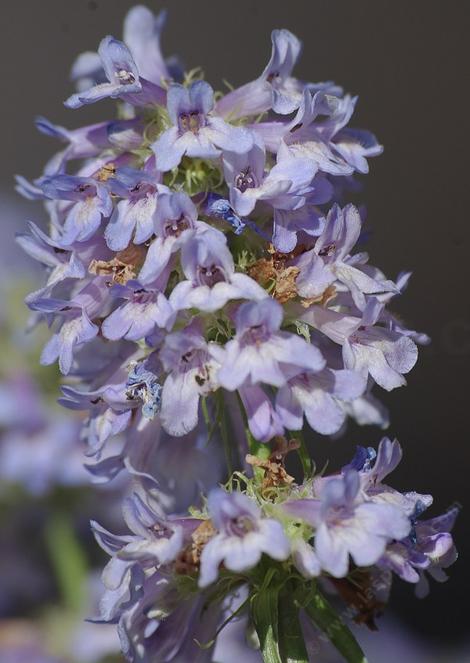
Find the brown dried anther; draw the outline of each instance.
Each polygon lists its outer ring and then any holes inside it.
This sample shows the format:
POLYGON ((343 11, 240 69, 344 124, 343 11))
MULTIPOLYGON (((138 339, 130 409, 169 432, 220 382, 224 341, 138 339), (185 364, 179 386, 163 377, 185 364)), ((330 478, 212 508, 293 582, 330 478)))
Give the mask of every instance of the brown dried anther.
POLYGON ((299 447, 299 442, 294 439, 287 441, 285 437, 277 436, 274 440, 273 450, 268 459, 264 460, 249 454, 246 457, 246 462, 254 467, 258 467, 264 470, 264 477, 262 487, 262 491, 291 485, 294 481, 293 477, 289 475, 285 469, 285 458, 287 454, 299 447))
POLYGON ((116 283, 124 285, 130 280, 135 278, 136 273, 131 265, 127 265, 116 258, 109 261, 97 260, 92 260, 89 266, 89 272, 101 276, 110 276, 111 278, 109 285, 116 283))
POLYGON ((96 175, 96 179, 101 182, 106 182, 111 178, 115 176, 116 172, 115 164, 111 162, 106 164, 100 169, 96 175))
POLYGON ((88 269, 90 273, 102 276, 111 276, 110 284, 117 283, 124 286, 130 280, 135 278, 138 270, 144 262, 146 250, 144 246, 131 243, 126 249, 116 253, 115 257, 109 261, 99 260, 92 260, 88 269))
POLYGON ((217 532, 211 520, 203 520, 200 525, 195 529, 191 536, 191 541, 179 555, 174 564, 174 571, 178 574, 182 575, 195 574, 199 570, 201 554, 204 547, 208 542, 217 532))
POLYGON ((294 253, 284 254, 275 251, 271 244, 268 250, 270 258, 262 258, 257 261, 249 268, 248 272, 251 277, 263 286, 269 286, 273 287, 272 294, 280 303, 284 303, 297 296, 297 290, 295 282, 300 270, 294 266, 286 266, 287 261, 294 257, 294 253))
MULTIPOLYGON (((309 249, 304 245, 300 243, 291 253, 283 253, 276 251, 271 244, 268 249, 269 257, 259 259, 249 268, 248 273, 252 278, 265 287, 271 288, 273 296, 281 303, 285 303, 298 296, 298 292, 296 282, 297 277, 300 271, 298 267, 289 263, 309 249)), ((328 287, 322 295, 316 298, 301 300, 302 305, 307 308, 313 303, 324 305, 334 296, 335 292, 334 287, 328 287)))
MULTIPOLYGON (((281 253, 275 250, 272 244, 268 247, 269 258, 262 258, 255 262, 248 270, 249 275, 261 285, 264 287, 269 288, 274 298, 283 304, 299 296, 296 281, 297 277, 300 272, 299 268, 288 263, 309 249, 305 245, 299 244, 291 253, 281 253)), ((313 304, 324 306, 336 296, 336 290, 334 286, 328 286, 323 293, 316 297, 312 298, 301 298, 300 303, 304 308, 308 308, 313 304)))
POLYGON ((305 308, 309 308, 312 304, 316 304, 322 306, 326 306, 327 303, 336 296, 336 289, 333 285, 329 285, 322 294, 316 297, 309 298, 305 298, 301 299, 301 305, 305 308))

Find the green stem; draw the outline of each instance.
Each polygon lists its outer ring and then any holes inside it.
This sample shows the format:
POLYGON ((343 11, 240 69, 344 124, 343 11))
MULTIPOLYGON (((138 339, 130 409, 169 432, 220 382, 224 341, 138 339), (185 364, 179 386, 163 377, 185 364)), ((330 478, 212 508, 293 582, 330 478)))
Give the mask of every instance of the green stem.
POLYGON ((265 443, 261 443, 256 440, 252 434, 248 426, 247 426, 245 430, 246 438, 247 436, 248 446, 251 454, 259 458, 264 459, 269 458, 270 452, 269 446, 265 443))
POLYGON ((302 431, 288 431, 289 437, 296 439, 299 443, 299 447, 297 451, 302 465, 304 475, 304 479, 306 480, 312 477, 314 472, 314 465, 308 451, 306 443, 302 431))
POLYGON ((228 433, 227 424, 225 404, 224 398, 222 390, 219 390, 220 392, 218 408, 218 415, 219 427, 223 445, 227 466, 228 476, 231 476, 233 472, 232 453, 232 447, 231 447, 228 433))

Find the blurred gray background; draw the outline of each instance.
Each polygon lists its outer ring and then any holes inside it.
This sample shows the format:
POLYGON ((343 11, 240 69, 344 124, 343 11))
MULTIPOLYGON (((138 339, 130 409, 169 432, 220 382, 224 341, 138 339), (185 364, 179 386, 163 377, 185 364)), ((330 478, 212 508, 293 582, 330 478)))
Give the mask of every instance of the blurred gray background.
MULTIPOLYGON (((289 28, 304 41, 304 54, 295 74, 310 81, 332 79, 361 97, 353 125, 373 130, 385 146, 384 156, 371 161, 371 170, 362 197, 368 208, 371 261, 393 278, 403 268, 415 272, 408 291, 396 307, 411 327, 430 333, 434 343, 421 351, 420 361, 409 377, 409 386, 384 396, 393 416, 389 434, 398 437, 405 449, 405 460, 392 479, 396 487, 434 493, 434 514, 457 501, 463 508, 456 534, 461 558, 451 570, 451 580, 443 586, 433 583, 431 596, 422 602, 414 599, 412 587, 396 581, 392 603, 409 626, 425 637, 456 645, 468 632, 467 600, 470 587, 470 542, 465 525, 470 525, 470 432, 470 333, 468 179, 468 65, 469 3, 464 0, 245 0, 168 0, 169 19, 163 42, 165 55, 180 54, 188 69, 200 64, 215 88, 225 79, 236 85, 258 76, 270 54, 270 30, 279 27, 289 28)), ((61 103, 72 91, 67 75, 74 57, 83 50, 94 49, 106 33, 121 37, 122 18, 134 3, 127 0, 2 0, 0 5, 1 131, 0 188, 3 196, 11 192, 14 172, 35 178, 59 145, 36 132, 32 120, 37 114, 70 128, 109 116, 113 106, 104 102, 78 111, 67 111, 61 103)), ((320 464, 327 456, 335 467, 350 457, 355 444, 376 444, 381 436, 380 430, 351 428, 342 440, 315 439, 313 445, 320 464)), ((42 212, 33 204, 26 205, 25 214, 35 220, 42 212)), ((146 4, 156 11, 165 4, 149 0, 146 4)))

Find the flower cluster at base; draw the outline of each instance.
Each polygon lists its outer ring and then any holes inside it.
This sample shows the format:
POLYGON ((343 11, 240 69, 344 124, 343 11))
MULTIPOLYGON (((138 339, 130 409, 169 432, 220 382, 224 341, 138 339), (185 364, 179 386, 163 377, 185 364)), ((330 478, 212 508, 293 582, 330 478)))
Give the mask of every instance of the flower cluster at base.
MULTIPOLYGON (((88 469, 97 481, 109 481, 126 471, 133 489, 124 502, 124 515, 133 535, 115 536, 94 525, 96 537, 113 558, 105 569, 101 620, 118 622, 123 651, 130 661, 211 660, 216 636, 226 620, 248 614, 265 661, 290 660, 306 660, 303 629, 307 614, 349 661, 363 660, 357 644, 324 595, 326 584, 342 596, 358 595, 351 587, 374 587, 375 576, 388 578, 392 573, 423 586, 425 570, 437 576, 454 554, 449 530, 456 513, 428 521, 416 520, 431 498, 414 494, 402 495, 381 484, 400 456, 398 444, 382 441, 374 464, 372 451, 361 449, 349 467, 333 477, 313 477, 301 432, 305 428, 325 436, 341 434, 349 416, 359 423, 388 427, 388 414, 373 392, 376 386, 389 391, 404 385, 426 335, 407 329, 388 304, 406 288, 410 273, 401 273, 394 282, 369 263, 364 247, 364 212, 347 202, 348 193, 359 189, 356 176, 368 173, 368 160, 383 151, 371 132, 348 127, 357 101, 331 82, 312 84, 292 76, 302 45, 288 30, 273 30, 271 58, 258 78, 225 94, 215 92, 196 69, 184 75, 176 60, 162 57, 159 38, 165 17, 138 5, 126 16, 123 41, 105 36, 97 52, 80 55, 72 69, 77 91, 65 103, 73 109, 105 99, 117 99, 117 117, 72 131, 38 117, 37 128, 65 145, 33 183, 18 176, 18 190, 29 199, 43 200, 51 219, 47 234, 33 222, 18 238, 21 247, 48 270, 45 284, 26 298, 35 323, 43 319, 53 331, 40 356, 42 364, 58 363, 64 377, 62 405, 87 413, 84 436, 88 444, 88 469), (301 486, 284 469, 285 452, 297 445, 305 476, 301 486), (226 490, 213 488, 231 477, 226 490)), ((379 598, 360 596, 358 617, 371 624, 379 598)))
MULTIPOLYGON (((347 625, 345 618, 374 627, 374 620, 384 606, 391 583, 392 572, 408 582, 415 583, 419 594, 427 586, 426 573, 442 581, 445 577, 444 569, 457 558, 450 532, 458 512, 456 506, 443 515, 423 520, 420 514, 432 504, 432 497, 414 492, 400 493, 382 482, 398 464, 402 454, 399 442, 384 438, 377 449, 359 447, 353 461, 337 474, 312 477, 297 485, 285 468, 285 455, 297 444, 278 438, 269 458, 247 457, 256 469, 253 479, 236 472, 225 488, 216 487, 210 492, 203 508, 181 517, 167 517, 149 495, 134 494, 125 500, 124 515, 132 534, 118 537, 93 523, 96 540, 111 557, 102 577, 107 590, 101 602, 101 620, 118 622, 123 651, 130 661, 182 661, 187 660, 212 661, 218 633, 233 620, 242 620, 254 646, 260 647, 265 661, 293 661, 292 639, 296 632, 295 653, 300 656, 307 630, 303 622, 310 619, 319 636, 322 632, 348 661, 362 661, 363 655, 347 625), (335 611, 326 597, 329 593, 336 604, 335 611)), ((308 661, 306 650, 297 660, 308 661)))

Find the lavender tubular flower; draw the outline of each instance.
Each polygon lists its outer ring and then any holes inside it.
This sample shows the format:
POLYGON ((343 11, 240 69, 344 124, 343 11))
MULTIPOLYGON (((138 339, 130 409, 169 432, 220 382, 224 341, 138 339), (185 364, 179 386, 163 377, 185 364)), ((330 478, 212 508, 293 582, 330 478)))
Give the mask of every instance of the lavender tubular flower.
POLYGON ((224 158, 224 167, 225 175, 230 191, 230 198, 234 210, 242 216, 246 216, 252 212, 257 201, 267 201, 276 209, 298 209, 305 204, 306 197, 312 190, 310 185, 316 172, 316 166, 310 159, 291 158, 287 149, 281 145, 277 155, 277 162, 266 176, 264 172, 264 148, 258 138, 258 143, 248 153, 240 155, 227 153, 224 158))
POLYGON ((73 300, 69 301, 51 299, 37 300, 30 307, 47 315, 59 315, 62 319, 58 332, 52 336, 44 348, 41 357, 41 363, 47 365, 59 360, 59 365, 62 373, 67 374, 71 368, 75 348, 94 339, 98 333, 98 327, 91 320, 99 309, 103 301, 107 296, 107 291, 103 280, 99 277, 88 283, 77 295, 73 300))
POLYGON ((343 478, 328 481, 320 494, 320 500, 298 500, 284 506, 291 515, 295 515, 316 527, 315 546, 317 556, 323 568, 336 577, 345 577, 348 571, 348 553, 358 566, 367 566, 375 564, 381 557, 388 542, 397 539, 403 539, 410 531, 410 523, 404 514, 390 505, 380 505, 362 501, 357 499, 360 487, 360 479, 358 473, 353 470, 348 470, 343 478))
POLYGON ((124 43, 117 40, 111 36, 107 36, 102 40, 98 49, 98 54, 108 82, 101 83, 85 91, 81 91, 69 97, 64 104, 69 108, 76 109, 83 105, 90 104, 108 98, 121 98, 138 103, 161 102, 165 100, 165 94, 163 89, 141 78, 138 70, 129 50, 124 43))
POLYGON ((109 248, 115 251, 124 250, 129 244, 132 237, 135 244, 141 244, 149 239, 154 231, 153 218, 156 210, 159 193, 167 190, 158 183, 155 174, 145 173, 128 168, 121 168, 113 180, 114 192, 118 192, 124 199, 117 204, 106 228, 105 237, 109 248))
POLYGON ((211 312, 223 308, 229 300, 235 299, 260 300, 268 296, 266 291, 247 275, 235 272, 232 255, 226 246, 226 240, 223 234, 213 229, 203 229, 185 243, 181 250, 181 266, 187 280, 180 282, 173 290, 170 296, 170 303, 176 311, 193 308, 202 311, 211 312))
POLYGON ((139 275, 140 281, 145 284, 150 283, 160 276, 169 263, 173 255, 178 252, 198 228, 204 227, 197 220, 197 209, 189 197, 182 192, 174 192, 161 196, 153 220, 156 238, 150 245, 143 265, 139 275))
POLYGON ((164 172, 177 167, 183 155, 212 159, 219 156, 221 150, 232 151, 242 153, 250 149, 253 139, 249 131, 241 128, 232 127, 219 117, 210 114, 214 106, 213 91, 209 84, 203 81, 198 81, 191 84, 188 90, 177 84, 172 85, 168 92, 167 110, 173 126, 162 134, 152 147, 156 156, 156 164, 158 169, 164 172))
POLYGON ((217 376, 221 385, 230 390, 234 390, 244 384, 255 384, 259 382, 279 387, 283 385, 289 376, 300 372, 304 369, 319 370, 323 368, 325 363, 320 351, 297 336, 279 331, 281 323, 282 307, 271 299, 264 299, 258 303, 244 303, 237 312, 236 324, 237 334, 234 339, 228 342, 223 357, 217 348, 213 348, 216 357, 220 357, 222 366, 217 376))
POLYGON ((170 71, 161 51, 160 44, 160 38, 166 19, 166 12, 162 11, 156 16, 147 8, 139 5, 132 8, 128 13, 125 19, 123 29, 123 41, 128 46, 140 73, 143 77, 157 85, 162 85, 162 83, 171 79, 170 71))
POLYGON ((192 324, 180 332, 174 332, 166 337, 160 355, 163 366, 168 374, 163 385, 161 422, 167 432, 175 436, 185 435, 196 427, 198 420, 198 407, 200 397, 209 393, 217 388, 216 376, 218 364, 211 356, 204 338, 198 330, 196 325, 192 324))
POLYGON ((350 293, 356 306, 363 311, 366 302, 365 295, 376 295, 383 292, 390 292, 397 293, 397 288, 395 284, 389 281, 373 279, 360 269, 361 262, 365 258, 360 254, 354 257, 349 255, 351 250, 359 238, 361 227, 361 222, 358 210, 351 205, 342 210, 336 204, 328 214, 324 230, 316 241, 311 253, 305 252, 297 264, 300 270, 298 281, 299 292, 306 297, 315 297, 321 295, 328 287, 334 283, 339 287, 346 286, 350 293))
POLYGON ((255 439, 261 442, 268 442, 277 436, 284 434, 284 427, 282 418, 276 410, 273 404, 263 388, 258 385, 246 385, 239 388, 238 392, 246 413, 248 426, 251 433, 255 439))
POLYGON ((138 5, 127 14, 122 42, 105 36, 97 54, 85 53, 74 63, 72 77, 78 89, 65 103, 73 109, 105 99, 117 100, 117 117, 70 131, 38 117, 38 130, 66 144, 33 182, 17 177, 18 191, 31 200, 43 200, 51 221, 47 233, 33 223, 17 237, 20 246, 46 269, 45 283, 25 299, 34 316, 33 325, 45 321, 52 331, 41 355, 41 364, 57 363, 67 380, 60 403, 83 414, 83 436, 88 443, 86 467, 93 481, 111 482, 119 475, 128 477, 122 510, 129 532, 115 536, 93 521, 94 537, 110 557, 102 577, 105 588, 97 620, 117 624, 122 652, 130 663, 211 661, 221 647, 220 632, 231 622, 255 628, 260 661, 306 660, 312 631, 321 630, 349 663, 366 660, 347 623, 349 617, 374 627, 379 602, 362 600, 379 575, 396 575, 425 592, 428 574, 440 581, 457 555, 451 533, 456 511, 424 520, 421 513, 433 503, 431 495, 398 491, 383 482, 403 456, 398 442, 384 438, 377 447, 360 447, 351 462, 336 473, 317 473, 303 435, 340 436, 352 417, 359 425, 389 426, 389 416, 375 391, 402 387, 428 337, 407 327, 391 310, 411 276, 402 272, 394 282, 368 261, 362 209, 347 203, 347 196, 383 149, 371 132, 349 126, 358 100, 334 84, 299 81, 293 74, 302 44, 289 30, 273 30, 271 58, 260 76, 225 95, 211 87, 198 69, 183 75, 162 56, 160 45, 165 16, 138 5), (324 589, 333 584, 337 595, 335 607, 329 604, 324 589), (297 452, 304 478, 285 459, 297 452))
POLYGON ((73 177, 65 175, 58 175, 54 177, 45 179, 42 184, 42 188, 46 196, 55 200, 66 200, 74 203, 68 211, 64 225, 61 243, 65 248, 77 241, 86 241, 95 234, 103 217, 107 217, 111 213, 112 207, 111 198, 107 187, 91 178, 73 177))
POLYGON ((290 546, 281 526, 276 520, 262 519, 259 509, 244 496, 236 493, 228 495, 219 490, 214 490, 208 497, 208 508, 214 525, 218 532, 204 548, 201 558, 201 569, 199 581, 199 586, 204 587, 216 580, 220 563, 223 562, 225 567, 230 571, 239 572, 251 568, 256 565, 261 558, 261 554, 265 553, 278 560, 283 560, 288 557, 290 546))
POLYGON ((74 252, 68 254, 60 249, 58 243, 52 240, 46 235, 34 224, 30 222, 30 234, 22 233, 17 234, 16 239, 18 243, 28 255, 37 260, 45 267, 51 270, 47 280, 45 286, 27 296, 26 303, 31 304, 38 299, 48 296, 56 285, 69 278, 76 279, 83 279, 86 273, 83 265, 74 252))
POLYGON ((111 340, 116 340, 122 338, 132 341, 137 341, 151 335, 156 326, 161 327, 171 327, 171 321, 173 314, 173 309, 161 291, 154 289, 145 289, 136 281, 128 281, 125 286, 115 285, 112 293, 116 298, 123 299, 127 302, 114 310, 102 324, 102 335, 111 340))
POLYGON ((291 379, 288 384, 280 388, 276 397, 276 409, 285 427, 291 430, 301 430, 303 426, 303 418, 304 414, 312 429, 323 434, 334 434, 340 430, 346 418, 346 411, 341 406, 341 402, 350 402, 360 397, 364 391, 366 384, 365 380, 355 372, 346 370, 338 371, 324 369, 316 373, 305 373, 291 379))

